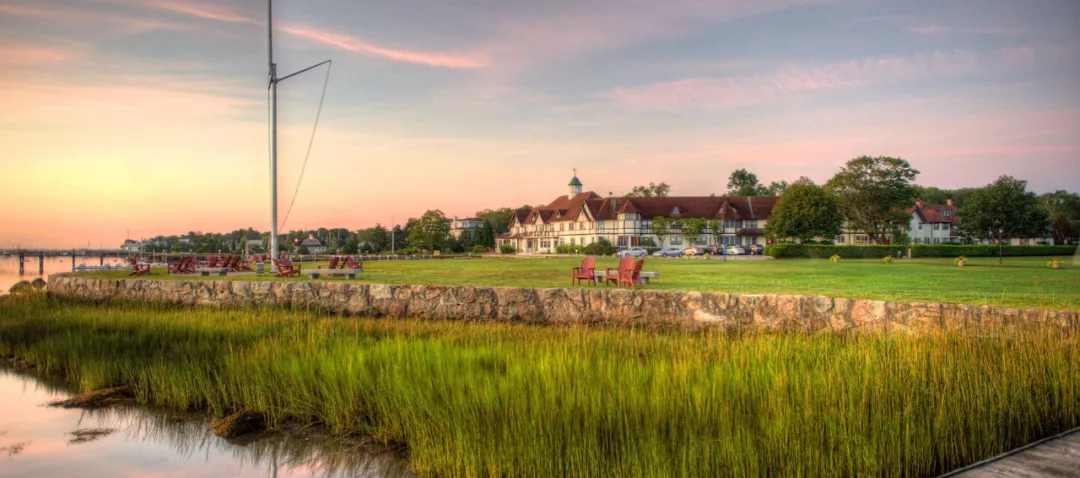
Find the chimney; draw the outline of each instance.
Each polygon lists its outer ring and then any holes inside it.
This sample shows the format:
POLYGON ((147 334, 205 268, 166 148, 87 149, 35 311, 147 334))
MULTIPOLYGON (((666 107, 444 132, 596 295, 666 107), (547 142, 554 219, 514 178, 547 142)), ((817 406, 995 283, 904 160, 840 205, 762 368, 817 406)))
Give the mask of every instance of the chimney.
POLYGON ((616 213, 617 209, 617 199, 613 198, 610 201, 612 214, 614 215, 616 213))
POLYGON ((923 206, 923 201, 920 199, 916 199, 916 206, 920 208, 923 206))
POLYGON ((954 204, 952 199, 947 199, 946 204, 947 202, 947 206, 952 207, 954 204))

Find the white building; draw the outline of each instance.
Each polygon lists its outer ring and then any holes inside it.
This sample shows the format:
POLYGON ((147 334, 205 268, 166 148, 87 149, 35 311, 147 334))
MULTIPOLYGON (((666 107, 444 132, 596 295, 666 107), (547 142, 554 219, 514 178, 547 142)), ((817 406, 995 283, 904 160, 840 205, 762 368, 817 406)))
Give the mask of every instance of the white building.
POLYGON ((907 232, 913 244, 948 244, 960 241, 953 236, 954 229, 959 220, 955 213, 956 209, 951 199, 947 200, 947 204, 943 205, 935 204, 926 204, 921 199, 916 201, 915 207, 905 211, 911 216, 907 232))
POLYGON ((710 246, 719 244, 765 244, 764 227, 778 198, 774 196, 631 197, 602 197, 593 192, 584 192, 580 181, 575 175, 569 184, 569 194, 557 198, 547 205, 527 211, 517 211, 511 220, 510 231, 497 237, 499 245, 511 245, 519 252, 534 253, 554 252, 557 245, 587 245, 604 238, 617 247, 641 246, 650 239, 656 247, 679 247, 710 246), (701 219, 719 226, 719 234, 707 233, 692 237, 682 234, 681 220, 701 219), (672 219, 673 226, 662 239, 652 232, 652 222, 657 216, 672 219))
POLYGON ((483 221, 477 218, 457 218, 456 215, 450 224, 449 234, 455 238, 460 239, 463 233, 467 231, 471 234, 475 234, 476 231, 482 227, 483 221))
POLYGON ((320 240, 316 238, 312 235, 310 235, 299 244, 306 248, 309 254, 323 254, 326 250, 326 246, 323 245, 320 240))

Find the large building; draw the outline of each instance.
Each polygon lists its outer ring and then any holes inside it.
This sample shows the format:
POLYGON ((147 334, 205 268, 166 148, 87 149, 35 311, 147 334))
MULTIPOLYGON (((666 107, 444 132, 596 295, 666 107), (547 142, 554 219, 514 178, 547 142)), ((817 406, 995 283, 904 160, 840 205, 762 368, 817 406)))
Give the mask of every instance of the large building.
POLYGON ((935 204, 927 204, 917 199, 915 207, 906 211, 911 217, 907 232, 913 244, 946 244, 955 242, 953 234, 958 218, 955 214, 956 210, 950 198, 945 205, 935 204))
POLYGON ((483 221, 478 218, 459 218, 455 217, 450 223, 449 234, 457 239, 461 239, 462 235, 466 232, 475 236, 476 231, 482 227, 483 221))
POLYGON ((526 211, 517 211, 511 220, 509 232, 498 236, 499 245, 510 245, 520 252, 531 253, 553 253, 557 245, 587 245, 604 238, 617 247, 639 246, 650 242, 658 247, 687 247, 723 244, 765 244, 764 227, 777 200, 775 196, 755 196, 637 197, 603 197, 593 192, 583 192, 583 185, 575 175, 569 184, 569 193, 555 199, 549 204, 526 211), (683 234, 680 221, 693 218, 711 221, 722 226, 720 234, 706 233, 691 238, 683 234), (656 217, 665 217, 673 220, 673 226, 662 239, 653 233, 652 222, 656 217))

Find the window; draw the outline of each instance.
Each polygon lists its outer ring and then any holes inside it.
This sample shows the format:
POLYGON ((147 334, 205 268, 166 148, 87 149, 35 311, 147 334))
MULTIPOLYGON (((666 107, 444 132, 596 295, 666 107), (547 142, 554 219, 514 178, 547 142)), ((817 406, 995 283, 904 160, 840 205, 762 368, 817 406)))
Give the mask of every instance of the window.
POLYGON ((570 240, 570 244, 572 245, 576 245, 576 238, 571 238, 570 240))
POLYGON ((950 226, 949 223, 945 223, 942 225, 942 229, 946 231, 950 230, 950 226))
POLYGON ((695 239, 694 244, 697 245, 707 245, 707 238, 703 237, 699 237, 695 239))
POLYGON ((604 230, 605 224, 604 226, 604 221, 598 221, 597 225, 599 230, 602 231, 604 230))
POLYGON ((733 229, 739 227, 738 223, 740 222, 736 220, 726 220, 724 224, 724 227, 733 229))
POLYGON ((918 230, 923 230, 923 225, 924 224, 920 223, 918 225, 918 230))
POLYGON ((678 215, 680 214, 680 210, 678 207, 674 207, 672 210, 672 215, 678 215))
POLYGON ((842 235, 841 235, 836 238, 836 243, 841 244, 843 244, 845 241, 845 237, 842 235))
POLYGON ((672 245, 681 245, 682 243, 682 238, 678 236, 675 236, 671 238, 670 243, 672 245))
POLYGON ((941 224, 939 223, 934 223, 933 225, 933 229, 936 230, 940 230, 941 228, 941 224))
POLYGON ((570 223, 568 227, 569 232, 570 231, 574 231, 575 226, 574 223, 570 223))
POLYGON ((943 210, 942 213, 943 216, 952 216, 952 211, 950 210, 943 210))

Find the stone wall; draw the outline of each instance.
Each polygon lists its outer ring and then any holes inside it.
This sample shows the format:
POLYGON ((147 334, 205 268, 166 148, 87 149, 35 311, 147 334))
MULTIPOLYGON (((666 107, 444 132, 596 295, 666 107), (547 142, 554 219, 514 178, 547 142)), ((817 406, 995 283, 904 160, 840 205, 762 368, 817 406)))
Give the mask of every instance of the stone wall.
POLYGON ((602 287, 534 289, 526 288, 365 284, 334 281, 228 281, 127 279, 123 280, 91 279, 61 274, 50 277, 48 290, 51 295, 96 300, 145 301, 220 307, 279 306, 361 316, 518 322, 550 325, 584 323, 671 325, 687 328, 710 326, 746 330, 863 331, 922 332, 951 328, 978 329, 1012 328, 1043 324, 1080 331, 1080 312, 1027 310, 949 304, 892 302, 811 296, 730 294, 724 293, 609 289, 602 287))

